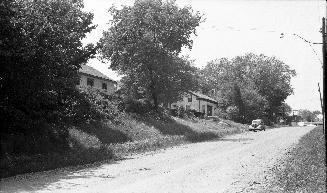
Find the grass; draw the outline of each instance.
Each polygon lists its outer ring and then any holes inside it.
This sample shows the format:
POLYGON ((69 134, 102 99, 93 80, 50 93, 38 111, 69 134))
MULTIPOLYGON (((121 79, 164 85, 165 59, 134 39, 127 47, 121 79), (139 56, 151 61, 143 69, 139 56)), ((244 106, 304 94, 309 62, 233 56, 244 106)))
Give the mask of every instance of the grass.
POLYGON ((217 139, 229 134, 239 133, 247 127, 244 125, 225 120, 222 122, 211 120, 202 120, 196 119, 192 120, 188 120, 172 117, 168 117, 161 118, 148 116, 126 115, 121 118, 122 122, 118 124, 109 122, 98 122, 69 129, 70 141, 70 150, 65 152, 55 153, 50 153, 47 155, 22 155, 16 156, 8 155, 1 159, 0 166, 1 178, 23 173, 49 170, 62 167, 81 165, 107 160, 120 159, 129 154, 151 151, 183 144, 198 142, 217 139))
POLYGON ((319 126, 301 138, 299 142, 290 152, 288 156, 284 161, 281 167, 275 169, 276 179, 276 186, 283 192, 309 192, 322 193, 326 192, 326 154, 325 137, 323 134, 322 126, 319 126))

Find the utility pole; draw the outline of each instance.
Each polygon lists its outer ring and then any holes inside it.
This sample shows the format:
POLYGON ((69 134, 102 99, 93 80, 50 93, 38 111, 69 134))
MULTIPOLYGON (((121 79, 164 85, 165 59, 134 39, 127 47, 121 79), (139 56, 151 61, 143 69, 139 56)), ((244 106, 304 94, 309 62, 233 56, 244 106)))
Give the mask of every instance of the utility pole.
MULTIPOLYGON (((326 30, 326 21, 324 16, 322 19, 322 47, 323 63, 323 67, 322 65, 323 71, 323 81, 325 80, 325 69, 327 57, 326 54, 327 54, 326 43, 327 45, 326 30)), ((322 102, 322 106, 323 122, 323 130, 325 130, 325 104, 326 103, 322 102)), ((326 92, 325 88, 325 84, 323 83, 323 97, 324 101, 326 99, 325 96, 326 96, 325 93, 326 92)), ((320 88, 319 89, 320 91, 320 88)))
POLYGON ((320 100, 321 106, 323 117, 323 133, 325 133, 324 128, 325 124, 324 126, 324 116, 323 107, 323 103, 321 93, 320 86, 318 82, 318 91, 320 96, 320 100))

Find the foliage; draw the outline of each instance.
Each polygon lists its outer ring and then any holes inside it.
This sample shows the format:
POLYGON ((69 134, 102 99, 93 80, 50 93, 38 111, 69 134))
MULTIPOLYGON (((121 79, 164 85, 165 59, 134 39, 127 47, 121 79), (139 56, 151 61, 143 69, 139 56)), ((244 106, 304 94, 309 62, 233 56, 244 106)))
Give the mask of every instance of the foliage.
MULTIPOLYGON (((73 147, 69 151, 59 152, 48 152, 47 154, 29 155, 24 154, 14 155, 6 155, 0 157, 0 178, 22 173, 41 171, 62 167, 71 166, 82 165, 90 163, 101 164, 99 161, 117 159, 117 158, 128 154, 156 150, 187 143, 205 141, 219 138, 223 136, 241 132, 241 130, 247 128, 243 125, 227 121, 228 125, 222 124, 212 120, 191 121, 183 119, 168 117, 159 119, 152 114, 145 116, 139 116, 137 120, 130 115, 126 114, 122 117, 119 117, 122 123, 112 123, 106 122, 86 124, 81 127, 73 127, 69 129, 70 139, 73 147)), ((90 166, 80 166, 76 168, 71 167, 72 170, 84 168, 90 166)))
POLYGON ((151 112, 154 108, 152 104, 149 101, 145 100, 137 100, 130 97, 126 97, 123 101, 123 109, 125 112, 132 113, 136 113, 141 115, 145 115, 147 113, 151 112))
POLYGON ((325 135, 323 135, 323 127, 319 126, 314 129, 300 139, 299 143, 289 153, 289 154, 283 162, 282 164, 278 164, 282 167, 277 167, 274 171, 276 175, 276 186, 281 190, 278 192, 326 192, 326 156, 325 135))
POLYGON ((321 114, 321 112, 317 110, 316 110, 312 112, 313 114, 317 115, 321 114))
POLYGON ((153 101, 155 108, 159 103, 172 101, 179 97, 185 91, 194 89, 197 85, 196 76, 196 70, 187 58, 177 57, 183 46, 191 48, 192 44, 191 35, 195 33, 195 29, 201 21, 201 17, 198 13, 194 13, 190 7, 178 8, 174 1, 163 2, 160 0, 144 0, 142 1, 138 0, 131 6, 124 6, 120 10, 114 7, 109 8, 113 18, 110 22, 111 26, 108 31, 104 32, 103 36, 100 41, 102 59, 111 61, 111 68, 117 71, 124 76, 122 82, 128 95, 139 98, 146 98, 153 101))
POLYGON ((85 87, 80 89, 81 100, 75 102, 81 101, 85 103, 83 105, 79 104, 73 111, 76 112, 83 111, 80 113, 74 115, 75 124, 82 123, 99 120, 108 120, 116 122, 120 122, 119 121, 121 115, 121 111, 119 107, 122 102, 120 97, 114 94, 110 95, 104 93, 97 89, 90 87, 85 87), (83 120, 79 120, 82 117, 88 118, 83 120))
POLYGON ((304 109, 300 109, 298 113, 300 117, 303 117, 301 118, 305 121, 312 122, 316 120, 317 118, 317 114, 314 114, 320 112, 318 111, 314 112, 316 113, 309 111, 311 110, 304 109))
POLYGON ((69 118, 75 114, 73 107, 81 97, 76 89, 76 84, 79 79, 78 72, 80 65, 88 60, 95 52, 93 45, 82 46, 81 39, 95 27, 91 23, 93 14, 82 11, 83 3, 79 0, 42 0, 38 1, 20 0, 5 0, 0 3, 1 24, 0 59, 1 63, 0 76, 0 122, 2 130, 1 135, 8 139, 17 136, 21 136, 23 144, 30 143, 32 149, 41 145, 36 141, 41 141, 40 136, 44 137, 44 142, 48 140, 48 143, 56 144, 58 140, 64 140, 67 135, 67 126, 63 123, 72 121, 69 118))
POLYGON ((239 115, 239 111, 238 107, 234 106, 230 106, 226 108, 227 117, 231 120, 238 120, 240 119, 239 115))
POLYGON ((237 107, 238 111, 238 116, 233 116, 235 121, 250 122, 252 119, 265 117, 272 121, 276 121, 278 116, 284 116, 287 112, 282 110, 285 104, 284 101, 293 91, 290 82, 291 77, 295 76, 295 71, 290 69, 289 66, 274 57, 268 57, 263 55, 247 54, 243 56, 238 56, 230 60, 223 58, 214 60, 208 63, 206 67, 200 72, 202 90, 208 93, 214 93, 212 97, 217 98, 219 105, 219 107, 225 110, 231 106, 237 107))

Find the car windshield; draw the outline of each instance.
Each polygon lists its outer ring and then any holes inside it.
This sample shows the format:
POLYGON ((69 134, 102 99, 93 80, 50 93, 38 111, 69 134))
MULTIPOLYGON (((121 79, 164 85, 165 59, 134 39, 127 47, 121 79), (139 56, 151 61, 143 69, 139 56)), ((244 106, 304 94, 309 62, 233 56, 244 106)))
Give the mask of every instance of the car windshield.
POLYGON ((254 120, 253 119, 252 124, 261 124, 261 120, 254 120))

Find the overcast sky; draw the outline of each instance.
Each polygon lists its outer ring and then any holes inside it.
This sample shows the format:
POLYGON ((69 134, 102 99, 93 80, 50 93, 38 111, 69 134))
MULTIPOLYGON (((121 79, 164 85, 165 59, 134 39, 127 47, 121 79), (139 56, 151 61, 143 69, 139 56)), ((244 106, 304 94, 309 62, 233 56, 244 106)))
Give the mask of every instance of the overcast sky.
MULTIPOLYGON (((322 52, 321 45, 310 45, 294 34, 296 34, 311 42, 322 42, 320 30, 322 21, 322 17, 326 17, 326 1, 322 0, 299 1, 285 1, 231 0, 227 1, 217 0, 177 0, 176 3, 180 6, 190 5, 195 10, 205 15, 206 21, 199 26, 197 30, 197 36, 193 37, 193 46, 192 50, 183 49, 183 54, 188 54, 191 58, 195 60, 195 65, 200 68, 213 59, 225 57, 230 58, 247 53, 263 54, 269 56, 274 56, 281 60, 297 72, 297 76, 292 79, 291 83, 294 89, 294 95, 288 97, 286 101, 293 109, 321 110, 318 89, 318 81, 322 85, 322 52), (284 37, 280 38, 282 32, 284 37)), ((102 37, 102 31, 109 28, 108 22, 111 16, 107 13, 108 8, 113 4, 118 7, 121 5, 132 5, 134 1, 128 0, 123 1, 115 0, 85 0, 85 10, 95 13, 93 23, 98 25, 97 29, 92 31, 83 42, 86 43, 95 43, 102 37)), ((115 80, 120 78, 108 68, 110 64, 104 64, 96 59, 92 59, 88 64, 115 80)))

